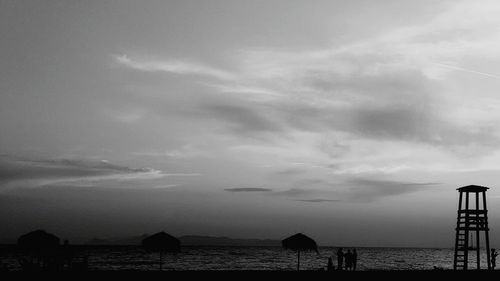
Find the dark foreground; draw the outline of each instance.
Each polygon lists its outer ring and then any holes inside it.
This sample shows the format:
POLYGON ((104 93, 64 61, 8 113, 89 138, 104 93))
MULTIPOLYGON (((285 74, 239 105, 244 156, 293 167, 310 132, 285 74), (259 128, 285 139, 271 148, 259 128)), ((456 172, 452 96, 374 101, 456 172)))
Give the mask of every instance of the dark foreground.
POLYGON ((411 271, 367 271, 345 272, 307 271, 196 271, 98 271, 76 272, 41 273, 9 272, 4 275, 0 274, 0 280, 16 280, 19 278, 23 278, 35 280, 46 279, 52 280, 56 279, 65 280, 91 280, 95 278, 111 280, 147 280, 254 280, 266 280, 270 279, 283 280, 378 280, 426 280, 432 279, 449 280, 461 278, 470 278, 476 280, 496 280, 500 275, 500 271, 467 271, 467 272, 447 270, 413 270, 411 271))
POLYGON ((132 271, 125 270, 121 271, 96 271, 74 272, 69 271, 55 272, 25 272, 19 271, 1 272, 0 276, 28 276, 32 275, 38 278, 44 276, 56 276, 76 278, 81 277, 103 276, 116 277, 122 276, 127 277, 145 277, 179 275, 189 277, 203 276, 203 278, 210 277, 228 277, 232 276, 239 277, 252 277, 267 276, 272 277, 315 276, 319 276, 327 278, 333 278, 368 277, 372 278, 377 276, 384 277, 411 278, 428 277, 466 277, 468 276, 476 278, 482 276, 491 275, 500 276, 500 271, 474 270, 464 271, 442 270, 400 270, 390 271, 386 270, 360 271, 353 272, 341 271, 328 272, 324 271, 246 271, 239 270, 233 271, 132 271))

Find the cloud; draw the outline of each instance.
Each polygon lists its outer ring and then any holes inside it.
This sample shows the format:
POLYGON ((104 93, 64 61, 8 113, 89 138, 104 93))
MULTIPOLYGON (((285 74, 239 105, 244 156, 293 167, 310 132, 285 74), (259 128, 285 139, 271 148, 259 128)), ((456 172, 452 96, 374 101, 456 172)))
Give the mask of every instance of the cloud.
POLYGON ((132 59, 125 55, 113 55, 114 61, 120 65, 137 71, 150 72, 163 72, 175 74, 190 75, 197 75, 224 80, 232 80, 236 77, 229 72, 204 65, 196 63, 177 60, 168 61, 158 60, 146 60, 132 59))
MULTIPOLYGON (((264 48, 240 51, 244 63, 243 67, 258 83, 265 84, 272 79, 275 91, 287 93, 288 102, 274 105, 295 128, 322 131, 330 129, 344 131, 364 138, 387 139, 429 143, 447 146, 458 146, 476 143, 498 147, 499 139, 488 126, 476 122, 474 129, 464 125, 458 120, 447 118, 446 109, 453 111, 453 104, 444 104, 438 97, 442 95, 444 79, 451 69, 443 69, 442 64, 436 69, 436 60, 454 61, 458 66, 466 57, 480 59, 489 56, 499 58, 495 48, 483 47, 500 44, 500 33, 491 27, 491 21, 499 22, 495 14, 500 9, 497 3, 489 2, 493 8, 489 10, 483 4, 467 2, 452 6, 428 23, 415 27, 403 27, 381 36, 322 50, 290 51, 264 48), (478 20, 476 12, 485 15, 484 19, 478 20), (460 35, 447 37, 449 33, 460 35), (436 76, 436 71, 441 71, 441 75, 436 76)), ((475 70, 475 74, 494 75, 475 70)), ((467 68, 455 66, 454 70, 467 68)))
POLYGON ((491 11, 476 3, 460 3, 437 15, 435 19, 418 26, 397 28, 379 36, 329 48, 293 51, 275 48, 244 48, 238 51, 232 60, 236 62, 236 71, 232 72, 177 59, 169 60, 146 60, 132 59, 125 55, 113 56, 119 64, 141 71, 160 71, 188 75, 194 74, 212 77, 219 82, 207 86, 220 92, 234 95, 226 95, 223 104, 218 97, 213 102, 200 105, 201 117, 206 118, 205 114, 222 122, 231 133, 244 137, 269 132, 284 134, 291 130, 321 132, 344 132, 360 138, 426 143, 445 147, 478 144, 497 147, 500 141, 489 125, 478 123, 472 128, 449 116, 448 112, 453 111, 453 101, 447 105, 440 98, 444 80, 451 71, 465 71, 490 77, 496 75, 459 66, 465 57, 497 56, 496 49, 484 48, 492 42, 500 47, 500 34, 486 24, 498 9, 498 5, 491 11), (485 21, 476 19, 475 12, 486 15, 485 21), (462 31, 460 36, 445 36, 458 30, 462 31), (475 31, 481 28, 485 30, 479 34, 475 31), (248 102, 240 101, 243 95, 248 102), (443 60, 455 64, 443 64, 443 60))
POLYGON ((26 186, 33 187, 57 184, 62 184, 91 185, 96 182, 113 181, 118 182, 156 179, 177 174, 166 174, 158 170, 150 168, 132 168, 113 164, 106 160, 97 161, 93 160, 77 159, 23 159, 3 156, 0 160, 0 184, 4 186, 26 186))
POLYGON ((283 130, 280 126, 270 119, 266 118, 264 113, 255 110, 249 107, 226 104, 210 104, 208 105, 204 105, 202 110, 206 110, 209 116, 217 118, 225 122, 227 122, 230 129, 241 134, 246 134, 258 132, 277 132, 283 130))
MULTIPOLYGON (((489 101, 497 99, 493 95, 483 101, 481 91, 470 93, 467 79, 461 79, 466 75, 471 75, 470 79, 496 80, 492 66, 500 57, 497 50, 500 46, 500 32, 496 29, 500 7, 496 2, 487 2, 491 9, 485 9, 483 4, 468 2, 448 5, 432 19, 412 26, 398 26, 372 36, 334 43, 330 46, 293 48, 245 47, 228 51, 218 67, 181 58, 143 59, 139 56, 114 56, 115 61, 121 66, 143 72, 161 72, 187 76, 192 83, 184 83, 182 90, 166 91, 164 104, 159 97, 151 107, 158 114, 183 120, 189 129, 170 137, 185 140, 211 140, 212 147, 204 147, 200 153, 190 153, 181 149, 168 150, 171 156, 187 162, 215 156, 215 150, 225 162, 251 162, 256 165, 277 167, 267 179, 276 180, 278 176, 299 175, 292 170, 285 171, 290 162, 316 163, 307 167, 308 176, 313 175, 328 183, 330 175, 363 177, 376 175, 393 176, 398 173, 429 172, 428 168, 438 161, 444 170, 467 169, 473 162, 465 163, 464 159, 483 158, 500 147, 499 105, 489 101)), ((396 194, 416 191, 418 186, 385 182, 347 182, 353 189, 342 194, 350 198, 380 198, 392 192, 396 194), (371 190, 362 194, 356 186, 371 190)), ((310 196, 327 197, 317 191, 305 191, 292 182, 286 182, 292 190, 271 192, 289 196, 310 196)))
POLYGON ((489 73, 482 72, 470 69, 466 69, 464 68, 446 64, 440 63, 435 63, 436 65, 450 69, 455 70, 462 71, 479 75, 493 78, 500 79, 500 75, 489 73))
POLYGON ((272 189, 262 188, 228 188, 223 190, 231 192, 267 192, 272 191, 272 189))
MULTIPOLYGON (((448 117, 446 108, 453 110, 453 104, 445 104, 438 98, 443 90, 441 82, 426 74, 421 64, 415 64, 405 61, 414 59, 411 52, 400 54, 398 50, 388 46, 379 47, 374 42, 365 42, 356 48, 348 49, 334 49, 330 52, 319 52, 315 54, 293 53, 284 55, 276 50, 250 52, 248 61, 260 65, 260 61, 265 61, 265 69, 252 69, 257 73, 270 72, 260 79, 274 79, 284 92, 288 92, 288 98, 271 102, 267 109, 275 112, 275 119, 284 122, 278 122, 294 129, 318 132, 339 131, 348 133, 359 138, 397 140, 426 143, 446 146, 461 146, 476 143, 491 146, 498 146, 499 139, 486 124, 477 123, 474 128, 463 124, 458 120, 448 117)), ((401 44, 395 40, 394 44, 401 44)))
POLYGON ((420 182, 412 182, 398 181, 384 180, 362 179, 359 178, 355 179, 351 179, 344 182, 344 184, 349 188, 345 191, 345 195, 349 200, 356 201, 371 201, 385 197, 401 195, 430 189, 440 185, 440 183, 428 182, 418 183, 420 182))
MULTIPOLYGON (((441 183, 429 182, 415 182, 371 179, 354 177, 347 177, 346 179, 336 182, 330 182, 322 181, 314 182, 315 188, 291 188, 286 190, 273 192, 272 194, 278 196, 283 196, 289 198, 296 198, 294 201, 314 203, 331 202, 373 202, 388 197, 397 196, 422 191, 430 191, 442 184, 441 183)), ((297 184, 303 186, 308 186, 301 181, 298 181, 297 184)))

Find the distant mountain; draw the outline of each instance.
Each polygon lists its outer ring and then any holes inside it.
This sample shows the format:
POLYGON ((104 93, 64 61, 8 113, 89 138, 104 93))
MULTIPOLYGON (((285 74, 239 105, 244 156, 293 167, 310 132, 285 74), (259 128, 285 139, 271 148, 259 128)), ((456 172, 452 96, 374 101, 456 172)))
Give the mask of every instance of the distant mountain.
POLYGON ((205 246, 281 246, 281 241, 277 240, 265 239, 235 239, 227 237, 222 237, 200 236, 188 235, 179 237, 182 245, 205 246))
MULTIPOLYGON (((199 235, 185 235, 178 238, 183 246, 281 246, 281 241, 277 240, 267 239, 237 239, 226 237, 198 236, 199 235)), ((112 238, 106 239, 96 238, 89 240, 84 244, 89 245, 140 245, 142 240, 148 236, 148 234, 144 234, 140 236, 125 237, 121 238, 112 238)))
POLYGON ((140 245, 143 239, 149 236, 148 234, 144 234, 140 236, 123 237, 119 238, 105 238, 107 239, 99 238, 94 238, 90 240, 83 244, 90 245, 140 245))

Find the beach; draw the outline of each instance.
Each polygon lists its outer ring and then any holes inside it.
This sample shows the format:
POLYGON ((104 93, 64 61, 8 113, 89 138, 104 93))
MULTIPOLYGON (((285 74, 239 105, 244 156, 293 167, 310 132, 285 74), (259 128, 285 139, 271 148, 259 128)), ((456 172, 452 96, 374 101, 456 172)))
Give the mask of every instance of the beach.
MULTIPOLYGON (((168 271, 181 271, 190 270, 201 271, 205 270, 224 271, 296 271, 296 252, 285 250, 279 247, 200 246, 183 246, 180 253, 176 254, 164 255, 163 270, 168 271)), ((394 271, 452 269, 453 255, 453 249, 425 248, 395 248, 373 247, 358 247, 359 258, 357 266, 357 271, 394 271)), ((88 271, 158 271, 158 253, 148 253, 139 246, 77 246, 73 246, 76 261, 82 256, 88 256, 88 271)), ((319 253, 309 252, 301 254, 301 270, 309 271, 326 270, 328 256, 333 256, 335 267, 336 259, 335 253, 338 247, 319 247, 319 253)), ((14 246, 2 246, 0 254, 1 261, 8 265, 9 270, 21 270, 17 259, 23 256, 14 246)), ((471 267, 475 258, 471 252, 470 261, 471 267)), ((351 247, 342 247, 346 250, 351 247)))

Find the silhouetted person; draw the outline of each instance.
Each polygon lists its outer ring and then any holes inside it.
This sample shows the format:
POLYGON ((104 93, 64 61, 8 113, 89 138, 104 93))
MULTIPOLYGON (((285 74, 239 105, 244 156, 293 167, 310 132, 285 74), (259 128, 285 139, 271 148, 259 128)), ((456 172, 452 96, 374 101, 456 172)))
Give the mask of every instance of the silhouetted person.
POLYGON ((347 270, 351 270, 352 268, 352 262, 353 256, 351 252, 351 250, 348 250, 346 254, 345 255, 345 269, 347 270))
POLYGON ((73 255, 73 251, 70 245, 68 240, 65 240, 62 249, 63 267, 66 266, 68 270, 69 269, 72 267, 73 255))
POLYGON ((342 270, 344 258, 344 254, 342 250, 342 248, 339 248, 337 252, 337 259, 338 267, 337 265, 338 270, 342 270))
POLYGON ((494 270, 496 266, 496 258, 498 255, 497 251, 495 249, 491 249, 491 266, 492 270, 494 270))
POLYGON ((352 267, 354 272, 356 269, 357 263, 357 259, 358 257, 356 249, 353 249, 352 260, 352 267))
POLYGON ((333 262, 331 257, 328 258, 327 271, 333 271, 334 269, 333 262))

